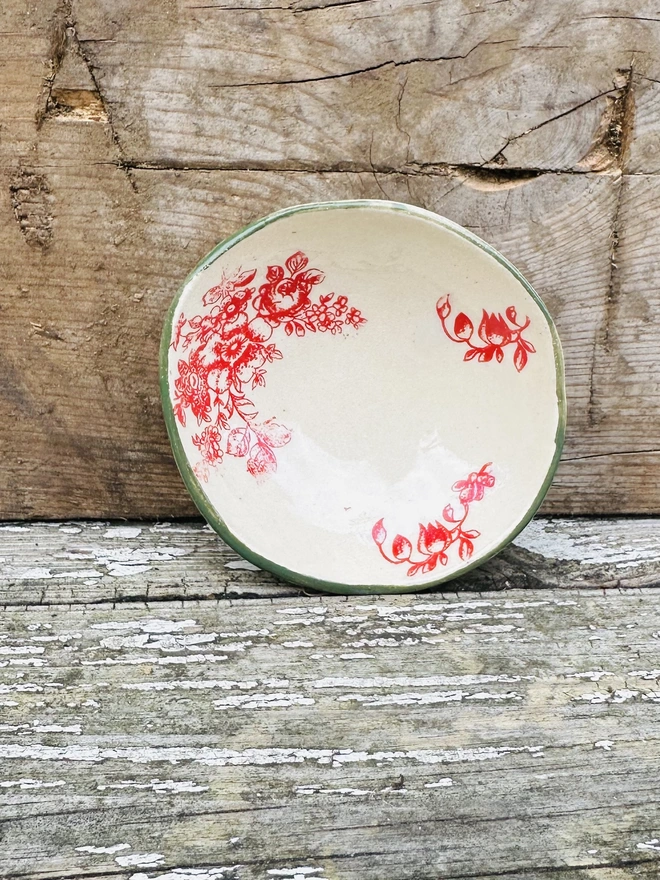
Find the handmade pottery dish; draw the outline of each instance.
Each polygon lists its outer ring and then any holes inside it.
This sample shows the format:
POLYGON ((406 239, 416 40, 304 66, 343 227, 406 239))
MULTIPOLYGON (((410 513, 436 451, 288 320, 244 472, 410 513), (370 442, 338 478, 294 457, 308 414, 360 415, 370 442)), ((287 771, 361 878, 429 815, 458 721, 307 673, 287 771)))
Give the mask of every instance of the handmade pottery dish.
POLYGON ((496 553, 527 524, 546 493, 561 452, 566 418, 562 352, 554 324, 534 290, 506 259, 468 231, 439 216, 408 205, 375 200, 299 205, 261 219, 217 246, 188 277, 168 311, 161 347, 161 389, 166 423, 178 466, 199 511, 230 546, 250 561, 295 583, 340 593, 389 593, 419 590, 458 576, 496 553))

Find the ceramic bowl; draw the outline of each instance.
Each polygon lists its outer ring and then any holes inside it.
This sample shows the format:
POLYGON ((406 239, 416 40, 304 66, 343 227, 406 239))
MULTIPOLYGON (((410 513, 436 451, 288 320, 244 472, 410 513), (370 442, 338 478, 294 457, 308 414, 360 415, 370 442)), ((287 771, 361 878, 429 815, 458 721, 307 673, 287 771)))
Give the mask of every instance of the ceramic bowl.
POLYGON ((419 590, 458 576, 497 552, 527 524, 547 491, 561 452, 565 420, 563 361, 557 332, 542 302, 520 273, 492 247, 449 220, 412 206, 379 200, 300 205, 265 217, 218 245, 186 279, 166 318, 161 351, 161 385, 165 417, 178 468, 200 512, 227 543, 248 560, 295 583, 340 593, 388 593, 419 590))

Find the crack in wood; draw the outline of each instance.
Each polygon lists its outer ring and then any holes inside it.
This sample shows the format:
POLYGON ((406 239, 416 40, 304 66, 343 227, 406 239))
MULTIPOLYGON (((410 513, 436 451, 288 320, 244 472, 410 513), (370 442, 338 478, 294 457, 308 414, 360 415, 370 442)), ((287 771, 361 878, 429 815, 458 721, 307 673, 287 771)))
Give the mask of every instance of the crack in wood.
POLYGON ((371 2, 375 2, 375 0, 337 0, 337 2, 328 2, 324 4, 310 5, 296 5, 242 6, 233 6, 213 4, 199 4, 187 6, 186 9, 201 10, 234 11, 256 13, 267 13, 272 10, 277 11, 286 11, 297 15, 310 12, 323 11, 355 5, 362 5, 371 2))
POLYGON ((394 68, 403 67, 415 64, 433 63, 444 61, 465 60, 475 51, 479 48, 486 45, 497 45, 514 42, 514 40, 509 39, 496 41, 482 40, 464 54, 445 56, 421 57, 399 61, 388 61, 359 69, 337 73, 299 79, 259 81, 241 83, 211 84, 210 88, 221 90, 229 90, 267 86, 278 86, 297 85, 346 78, 373 72, 389 67, 394 68))
POLYGON ((615 450, 602 453, 596 453, 567 458, 562 458, 562 462, 566 463, 593 459, 617 456, 651 455, 660 453, 660 449, 641 449, 639 450, 627 450, 619 451, 615 450))
MULTIPOLYGON (((606 416, 599 404, 595 387, 596 366, 600 352, 611 353, 609 344, 611 325, 620 293, 620 280, 618 272, 617 257, 620 235, 620 214, 625 183, 625 167, 634 125, 634 58, 628 69, 620 69, 616 72, 625 78, 611 107, 602 143, 602 147, 611 157, 618 170, 619 178, 617 182, 616 199, 612 220, 609 255, 609 276, 601 341, 596 340, 593 348, 589 378, 589 398, 587 408, 587 419, 589 427, 595 427, 603 422, 606 416)), ((604 162, 604 170, 611 163, 604 162)), ((596 166, 595 171, 601 170, 596 166)))

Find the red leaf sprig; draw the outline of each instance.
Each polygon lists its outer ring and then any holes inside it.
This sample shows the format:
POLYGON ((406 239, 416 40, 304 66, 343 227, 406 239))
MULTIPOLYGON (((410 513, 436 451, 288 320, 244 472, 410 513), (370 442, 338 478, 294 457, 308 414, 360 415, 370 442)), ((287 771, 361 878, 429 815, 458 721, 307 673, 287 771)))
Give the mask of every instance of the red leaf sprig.
POLYGON ((435 570, 438 565, 446 566, 449 560, 448 550, 454 545, 458 545, 458 555, 461 561, 468 561, 474 553, 474 540, 480 536, 479 532, 473 529, 466 529, 465 524, 471 504, 483 500, 486 489, 491 488, 495 485, 495 476, 490 472, 491 462, 483 465, 480 470, 469 474, 465 479, 457 481, 452 488, 458 495, 458 499, 463 511, 457 515, 451 504, 446 505, 442 513, 443 523, 437 520, 426 525, 420 523, 415 553, 412 542, 403 535, 397 534, 392 541, 390 547, 386 549, 388 537, 383 517, 372 527, 372 537, 384 559, 391 564, 409 564, 407 575, 411 577, 421 573, 425 574, 435 570))
POLYGON ((464 355, 463 361, 470 361, 476 358, 480 362, 490 362, 494 359, 500 363, 504 360, 504 350, 506 346, 514 345, 513 363, 517 371, 521 372, 527 364, 529 354, 535 353, 535 347, 521 335, 531 323, 528 316, 519 324, 516 310, 512 305, 505 310, 506 318, 500 313, 483 311, 476 335, 482 344, 475 344, 475 327, 469 316, 462 312, 455 317, 452 330, 448 325, 451 309, 450 299, 448 295, 439 299, 436 305, 436 309, 446 336, 453 342, 466 344, 468 348, 464 355))

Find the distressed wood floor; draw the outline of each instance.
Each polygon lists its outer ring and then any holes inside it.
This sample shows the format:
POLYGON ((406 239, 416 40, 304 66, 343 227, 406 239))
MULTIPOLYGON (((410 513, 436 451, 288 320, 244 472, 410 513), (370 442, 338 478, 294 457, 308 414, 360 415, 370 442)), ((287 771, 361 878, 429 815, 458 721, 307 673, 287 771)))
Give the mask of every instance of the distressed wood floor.
POLYGON ((199 523, 74 523, 0 526, 0 594, 6 603, 0 618, 0 877, 46 880, 101 877, 128 880, 414 880, 511 877, 520 880, 655 880, 660 874, 660 617, 657 599, 660 580, 660 524, 659 520, 535 520, 503 554, 447 591, 400 597, 349 598, 308 594, 252 569, 199 523))

